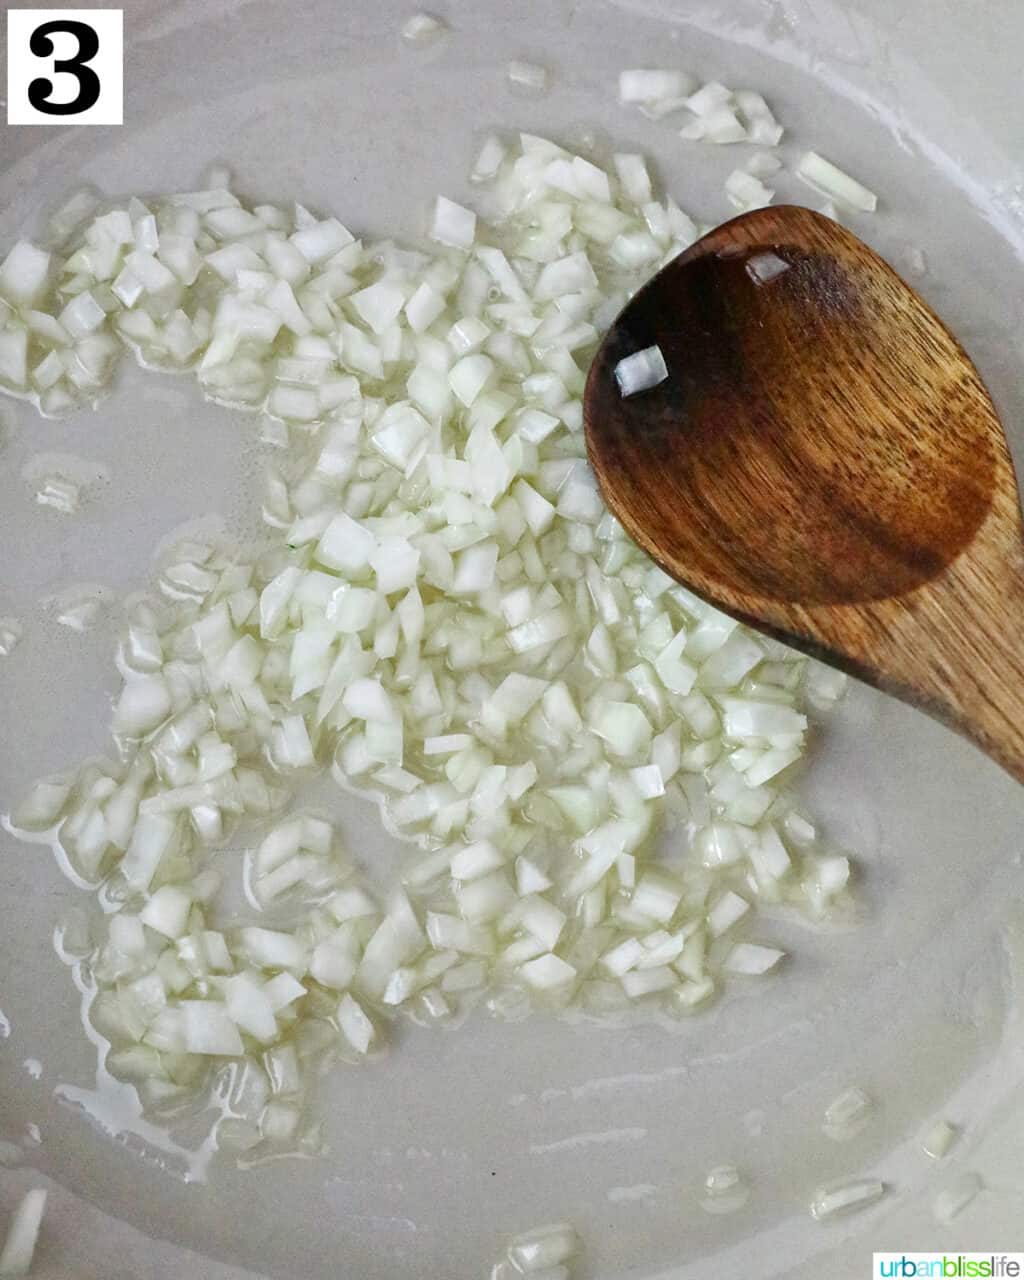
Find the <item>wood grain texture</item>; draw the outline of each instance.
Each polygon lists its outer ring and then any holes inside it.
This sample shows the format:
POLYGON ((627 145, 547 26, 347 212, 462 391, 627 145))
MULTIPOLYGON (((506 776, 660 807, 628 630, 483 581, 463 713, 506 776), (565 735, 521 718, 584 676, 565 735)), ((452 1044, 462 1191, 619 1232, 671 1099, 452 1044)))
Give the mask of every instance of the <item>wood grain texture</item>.
POLYGON ((894 270, 846 228, 807 209, 783 206, 746 213, 708 234, 635 295, 607 334, 588 375, 584 411, 588 450, 607 504, 630 534, 666 571, 729 613, 923 708, 967 735, 1023 782, 1024 772, 1024 546, 1016 481, 1002 426, 982 379, 955 337, 894 270), (661 347, 670 375, 661 385, 623 400, 613 377, 618 360, 654 343, 661 347), (757 278, 786 267, 763 284, 757 278))

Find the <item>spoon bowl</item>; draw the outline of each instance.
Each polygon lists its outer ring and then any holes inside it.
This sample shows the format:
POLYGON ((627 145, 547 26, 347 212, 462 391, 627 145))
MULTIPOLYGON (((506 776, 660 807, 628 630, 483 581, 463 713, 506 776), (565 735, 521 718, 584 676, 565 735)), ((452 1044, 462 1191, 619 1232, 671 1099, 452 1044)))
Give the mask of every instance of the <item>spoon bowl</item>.
POLYGON ((717 228, 680 255, 634 296, 610 329, 591 367, 583 403, 588 450, 607 504, 631 536, 670 574, 727 612, 922 707, 971 737, 1018 778, 1024 779, 1024 669, 1016 654, 1014 623, 1024 620, 1024 551, 1016 478, 1000 420, 979 372, 941 320, 883 259, 839 223, 807 209, 783 206, 751 211, 717 228), (619 360, 653 345, 660 347, 669 375, 655 387, 623 398, 614 376, 619 360))

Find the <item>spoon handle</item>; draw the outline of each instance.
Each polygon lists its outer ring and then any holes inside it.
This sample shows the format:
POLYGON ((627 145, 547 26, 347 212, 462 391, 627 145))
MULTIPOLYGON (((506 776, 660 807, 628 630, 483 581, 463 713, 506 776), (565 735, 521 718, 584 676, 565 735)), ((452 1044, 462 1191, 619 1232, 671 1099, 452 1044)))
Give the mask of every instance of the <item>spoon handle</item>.
POLYGON ((915 705, 966 736, 1019 781, 1024 783, 1024 548, 1019 529, 1019 517, 1015 511, 1009 520, 990 522, 983 536, 936 579, 908 595, 858 606, 864 662, 847 666, 867 681, 915 705))
POLYGON ((950 568, 948 590, 934 592, 928 608, 928 621, 935 629, 935 641, 929 646, 931 663, 953 724, 1020 782, 1024 782, 1024 548, 1018 539, 1003 564, 996 567, 968 553, 950 568))

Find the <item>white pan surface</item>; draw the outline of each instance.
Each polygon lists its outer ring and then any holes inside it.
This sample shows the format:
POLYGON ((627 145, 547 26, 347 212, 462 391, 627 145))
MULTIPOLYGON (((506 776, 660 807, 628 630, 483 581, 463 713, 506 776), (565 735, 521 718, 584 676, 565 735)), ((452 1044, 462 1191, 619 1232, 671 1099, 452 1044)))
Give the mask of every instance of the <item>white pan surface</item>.
MULTIPOLYGON (((32 1184, 52 1187, 37 1264, 39 1276, 136 1280, 263 1275, 289 1280, 483 1280, 504 1236, 559 1217, 573 1221, 587 1243, 582 1280, 868 1276, 872 1249, 1024 1250, 1024 1034, 1014 986, 1024 981, 1024 791, 948 732, 870 691, 858 687, 824 729, 805 785, 812 808, 859 861, 860 925, 831 935, 780 922, 796 958, 778 978, 726 1000, 672 1032, 650 1024, 619 1030, 539 1019, 509 1026, 479 1015, 457 1030, 400 1029, 386 1061, 332 1074, 321 1091, 330 1153, 321 1161, 284 1160, 254 1171, 198 1167, 95 1090, 95 1054, 81 1027, 78 994, 52 946, 53 925, 77 896, 45 847, 21 845, 0 830, 0 1138, 25 1145, 25 1164, 0 1173, 0 1213, 32 1184), (825 1226, 806 1210, 819 1183, 871 1173, 892 1189, 871 1211, 825 1226), (819 1131, 824 1107, 849 1084, 861 1084, 878 1102, 873 1122, 851 1143, 830 1143, 819 1131), (727 1161, 743 1167, 753 1192, 742 1211, 713 1218, 698 1207, 704 1172, 727 1161), (934 1195, 971 1172, 986 1188, 948 1227, 933 1219, 934 1195), (937 1166, 919 1148, 923 1126, 943 1114, 964 1129, 957 1147, 937 1166)), ((905 272, 922 249, 929 271, 913 280, 962 338, 991 386, 1019 461, 1024 450, 1020 50, 1024 45, 1024 9, 994 0, 764 0, 437 0, 451 32, 427 52, 403 48, 397 32, 413 6, 393 0, 126 0, 126 126, 0 131, 0 246, 6 246, 84 180, 113 195, 190 188, 211 161, 228 162, 240 193, 334 212, 356 231, 416 238, 435 193, 465 198, 467 168, 484 127, 524 128, 568 141, 595 127, 621 146, 653 155, 668 190, 706 222, 728 216, 720 185, 735 162, 724 148, 698 148, 617 105, 615 79, 621 67, 674 65, 763 91, 787 127, 786 158, 815 147, 881 193, 880 211, 850 223, 905 272), (503 74, 509 57, 531 57, 552 67, 552 90, 536 101, 510 94, 503 74)), ((205 404, 191 382, 127 369, 101 409, 47 422, 23 405, 0 401, 0 613, 24 620, 23 644, 0 664, 0 813, 37 777, 104 749, 117 612, 85 636, 57 626, 45 598, 83 583, 102 584, 112 601, 143 585, 157 544, 186 521, 213 513, 241 532, 255 523, 261 460, 253 419, 205 404), (72 520, 37 506, 23 470, 38 453, 69 452, 101 465, 110 479, 72 520)), ((387 869, 396 849, 371 808, 339 793, 334 803, 351 847, 387 869)), ((779 198, 806 199, 807 191, 786 178, 779 198)))

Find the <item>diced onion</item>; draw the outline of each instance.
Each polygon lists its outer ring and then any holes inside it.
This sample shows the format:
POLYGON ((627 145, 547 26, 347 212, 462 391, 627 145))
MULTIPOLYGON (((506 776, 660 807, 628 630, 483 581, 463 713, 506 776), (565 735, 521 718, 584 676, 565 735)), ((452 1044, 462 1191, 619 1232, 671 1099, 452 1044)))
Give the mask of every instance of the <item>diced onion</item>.
POLYGON ((724 965, 727 972, 738 974, 761 975, 775 966, 785 953, 779 949, 748 943, 740 943, 733 947, 726 958, 724 965))
POLYGON ((0 1276, 9 1277, 29 1275, 47 1198, 47 1190, 35 1187, 24 1195, 14 1210, 8 1228, 3 1248, 0 1252, 0 1276))
POLYGON ((885 1184, 876 1179, 862 1179, 819 1189, 812 1200, 811 1213, 817 1221, 826 1221, 836 1216, 854 1212, 867 1207, 881 1198, 885 1191, 885 1184))
POLYGON ((436 203, 431 231, 431 237, 442 244, 461 249, 469 249, 475 240, 476 216, 473 212, 443 196, 439 196, 436 203))
POLYGON ((411 44, 427 44, 437 39, 445 31, 445 24, 438 18, 430 13, 418 12, 410 17, 403 25, 401 31, 402 38, 411 44))
POLYGON ((668 370, 660 347, 653 345, 621 359, 615 366, 614 375, 622 396, 627 397, 652 388, 668 378, 668 370))
POLYGON ((872 213, 877 208, 877 195, 817 153, 809 150, 800 160, 796 169, 797 176, 829 199, 833 199, 852 208, 872 213))
POLYGON ((749 173, 760 178, 766 177, 778 172, 782 166, 782 162, 774 155, 768 152, 755 152, 746 162, 743 168, 749 173))
POLYGON ((179 1006, 184 1018, 183 1031, 185 1048, 191 1053, 218 1056, 237 1056, 243 1052, 243 1044, 235 1024, 231 1019, 226 1007, 216 1002, 196 999, 182 1001, 179 1006))
POLYGON ((519 1274, 532 1275, 550 1271, 571 1260, 580 1248, 579 1239, 573 1227, 566 1223, 558 1223, 533 1229, 515 1238, 508 1247, 507 1258, 519 1274))
POLYGON ((349 995, 344 995, 340 1003, 337 1016, 340 1028, 349 1044, 360 1054, 366 1054, 375 1035, 372 1024, 359 1003, 349 995))
POLYGON ((14 651, 23 635, 23 625, 17 619, 6 617, 0 619, 0 657, 9 657, 14 651))
POLYGON ((780 275, 789 270, 789 264, 776 254, 768 251, 749 257, 745 264, 745 270, 755 284, 762 285, 769 283, 780 275))
POLYGON ((33 305, 43 292, 51 267, 51 254, 25 241, 17 241, 0 264, 0 296, 18 306, 33 305))
MULTIPOLYGON (((186 537, 163 559, 152 595, 131 601, 116 660, 124 682, 113 707, 114 758, 38 784, 8 818, 13 828, 54 838, 77 883, 103 887, 103 912, 68 962, 87 963, 96 992, 88 1014, 109 1050, 106 1070, 138 1087, 145 1105, 181 1101, 200 1088, 225 1111, 216 1138, 248 1158, 315 1147, 305 1101, 324 1058, 369 1058, 395 1016, 443 1022, 483 997, 493 1014, 516 1018, 533 1006, 623 1010, 633 1003, 687 1015, 711 999, 726 978, 766 974, 783 953, 739 938, 763 903, 789 903, 817 921, 844 907, 851 862, 826 846, 790 798, 789 771, 805 751, 806 704, 828 710, 843 693, 843 677, 737 625, 653 567, 604 508, 582 435, 588 356, 642 279, 696 240, 700 228, 673 200, 659 198, 642 155, 618 153, 612 172, 539 136, 485 140, 472 172, 490 216, 439 197, 425 250, 356 240, 341 221, 302 208, 242 204, 220 172, 202 190, 75 215, 59 251, 16 246, 0 268, 0 382, 53 413, 96 398, 125 343, 148 365, 193 371, 208 397, 269 415, 263 436, 281 451, 264 487, 265 544, 241 549, 206 535, 186 537), (338 784, 370 794, 410 849, 384 907, 323 818, 286 808, 311 771, 328 763, 338 784), (223 845, 259 825, 244 861, 245 914, 222 904, 223 845), (658 836, 672 824, 675 852, 694 856, 662 858, 658 836)), ((688 108, 707 140, 769 142, 777 127, 763 98, 671 70, 623 72, 620 96, 653 117, 688 108)), ((505 1260, 512 1274, 561 1272, 577 1245, 562 1225, 523 1237, 505 1260)), ((658 385, 669 375, 658 346, 628 355, 614 371, 624 397, 658 385)), ((82 496, 56 464, 36 481, 66 511, 82 496)), ((748 204, 771 165, 730 179, 748 204)), ((767 250, 747 264, 759 285, 781 273, 767 250)), ((405 25, 413 42, 438 33, 418 14, 405 25)), ((0 622, 0 654, 12 651, 21 626, 0 622)))
POLYGON ((547 88, 549 76, 547 68, 535 63, 517 60, 511 60, 507 67, 507 76, 511 85, 535 93, 541 93, 547 88))
MULTIPOLYGON (((726 179, 725 188, 728 199, 735 207, 744 210, 763 207, 771 203, 775 193, 753 175, 743 169, 736 169, 726 179)), ((757 283, 764 283, 759 278, 757 283)))
POLYGON ((681 102, 693 88, 693 79, 682 70, 632 69, 621 72, 619 78, 619 98, 622 103, 648 105, 661 102, 681 102))
POLYGON ((868 1120, 872 1105, 869 1096, 858 1086, 851 1086, 833 1100, 826 1109, 822 1127, 824 1133, 835 1141, 847 1141, 861 1131, 868 1120))
POLYGON ((957 1129, 945 1119, 939 1119, 929 1126, 922 1139, 922 1148, 929 1157, 936 1160, 942 1159, 949 1151, 956 1139, 957 1135, 957 1129))
POLYGON ((551 952, 521 965, 518 972, 524 981, 533 988, 543 990, 564 986, 576 979, 576 971, 574 967, 551 952))

